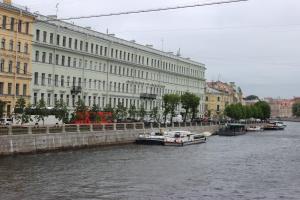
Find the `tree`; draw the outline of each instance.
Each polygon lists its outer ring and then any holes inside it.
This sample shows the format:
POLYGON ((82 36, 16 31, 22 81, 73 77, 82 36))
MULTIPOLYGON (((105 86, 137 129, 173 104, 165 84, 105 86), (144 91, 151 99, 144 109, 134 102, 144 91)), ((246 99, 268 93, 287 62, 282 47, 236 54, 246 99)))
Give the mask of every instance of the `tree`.
POLYGON ((197 116, 195 115, 199 112, 198 108, 200 103, 200 97, 196 96, 197 95, 192 95, 191 104, 192 120, 197 116))
POLYGON ((137 111, 135 105, 131 105, 128 111, 129 117, 131 118, 135 118, 136 116, 137 111))
POLYGON ((266 102, 264 101, 260 101, 258 102, 254 105, 261 109, 262 115, 261 119, 265 119, 263 120, 269 119, 271 114, 271 110, 270 105, 266 102))
POLYGON ((30 123, 28 122, 32 121, 30 113, 28 112, 31 108, 31 107, 30 103, 26 108, 26 103, 25 99, 21 97, 16 102, 14 110, 14 114, 16 121, 22 125, 25 123, 30 123))
POLYGON ((142 104, 139 111, 138 112, 139 117, 143 120, 146 115, 146 111, 144 107, 144 104, 142 104))
POLYGON ((159 113, 158 107, 154 107, 151 111, 150 113, 150 117, 156 121, 157 123, 158 121, 158 111, 159 113))
POLYGON ((117 107, 115 113, 116 111, 116 118, 120 120, 120 119, 123 120, 127 117, 127 109, 124 105, 123 107, 123 104, 119 103, 117 107))
POLYGON ((67 123, 69 118, 69 109, 68 111, 67 106, 61 99, 60 101, 56 101, 55 104, 53 111, 54 111, 53 113, 55 117, 56 118, 60 121, 64 122, 62 123, 67 123))
POLYGON ((39 123, 39 121, 43 121, 43 125, 44 125, 45 119, 49 114, 49 113, 44 100, 42 99, 41 99, 36 106, 36 114, 35 118, 39 123))
POLYGON ((85 104, 83 100, 78 100, 78 103, 77 101, 76 106, 74 112, 75 119, 80 120, 85 120, 87 116, 88 108, 85 104))
POLYGON ((90 121, 94 123, 97 122, 101 121, 100 117, 99 117, 98 113, 100 110, 99 105, 94 104, 92 107, 92 109, 90 111, 90 116, 89 114, 90 120, 90 121))
POLYGON ((112 119, 115 120, 117 119, 116 113, 114 109, 112 108, 111 104, 107 104, 104 108, 103 110, 104 112, 108 112, 112 113, 112 119))
POLYGON ((180 96, 176 94, 165 94, 163 97, 163 102, 165 121, 166 123, 166 117, 170 112, 171 116, 171 122, 172 124, 172 119, 175 115, 175 110, 178 105, 180 102, 180 96))
POLYGON ((293 115, 297 117, 300 117, 300 103, 294 103, 292 109, 293 111, 293 115))
POLYGON ((185 109, 184 120, 185 123, 186 121, 187 116, 190 111, 192 105, 190 104, 192 104, 192 100, 194 97, 194 95, 192 93, 188 92, 184 93, 181 97, 181 100, 182 108, 185 109))

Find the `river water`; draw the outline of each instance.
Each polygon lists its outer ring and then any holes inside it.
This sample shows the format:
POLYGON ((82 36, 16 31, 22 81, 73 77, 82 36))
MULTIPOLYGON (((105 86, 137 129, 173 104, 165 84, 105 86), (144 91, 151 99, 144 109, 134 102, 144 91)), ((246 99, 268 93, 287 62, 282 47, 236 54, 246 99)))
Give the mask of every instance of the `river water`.
POLYGON ((300 199, 300 123, 288 123, 288 128, 284 131, 252 133, 242 136, 228 138, 217 136, 211 137, 206 144, 182 147, 146 146, 130 145, 126 146, 98 148, 64 152, 0 158, 0 200, 7 200, 38 200, 117 199, 205 199, 213 200, 248 199, 300 199))

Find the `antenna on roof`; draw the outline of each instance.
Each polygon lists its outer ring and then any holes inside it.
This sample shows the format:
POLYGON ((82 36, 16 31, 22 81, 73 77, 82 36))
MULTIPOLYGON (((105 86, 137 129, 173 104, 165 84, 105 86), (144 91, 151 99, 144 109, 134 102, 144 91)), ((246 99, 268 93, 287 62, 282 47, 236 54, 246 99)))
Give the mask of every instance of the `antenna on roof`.
POLYGON ((179 50, 178 50, 176 55, 179 57, 181 56, 181 49, 179 47, 179 50))
POLYGON ((58 16, 59 4, 58 2, 56 5, 56 16, 58 16))

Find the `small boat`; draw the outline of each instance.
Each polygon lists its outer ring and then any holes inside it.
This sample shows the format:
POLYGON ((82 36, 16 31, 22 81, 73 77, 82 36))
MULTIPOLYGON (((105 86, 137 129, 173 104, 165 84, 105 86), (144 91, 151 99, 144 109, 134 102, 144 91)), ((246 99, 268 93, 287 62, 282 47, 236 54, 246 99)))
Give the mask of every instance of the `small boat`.
POLYGON ((181 146, 197 144, 204 143, 206 142, 206 137, 201 134, 195 134, 188 131, 170 131, 172 132, 168 132, 168 133, 165 137, 164 145, 167 146, 181 146))
POLYGON ((165 137, 165 133, 161 131, 159 132, 153 132, 149 134, 147 134, 139 135, 138 139, 136 139, 136 144, 151 145, 164 145, 165 137))
POLYGON ((250 132, 258 132, 263 131, 263 128, 259 126, 251 126, 245 129, 247 130, 245 131, 250 132))
POLYGON ((264 130, 283 130, 287 127, 286 126, 283 122, 277 121, 273 121, 275 122, 269 122, 264 128, 264 130))
POLYGON ((212 133, 210 132, 203 132, 202 135, 206 137, 208 137, 212 136, 212 133))
POLYGON ((235 136, 242 135, 246 134, 246 126, 243 124, 226 124, 224 128, 221 129, 218 133, 218 135, 223 136, 235 136))

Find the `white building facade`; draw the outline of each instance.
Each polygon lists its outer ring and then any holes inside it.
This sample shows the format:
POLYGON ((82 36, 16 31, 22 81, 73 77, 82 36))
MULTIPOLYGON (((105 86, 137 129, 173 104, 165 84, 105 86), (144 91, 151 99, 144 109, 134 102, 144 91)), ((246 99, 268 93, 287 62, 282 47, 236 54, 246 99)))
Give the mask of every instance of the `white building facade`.
MULTIPOLYGON (((204 114, 204 104, 205 66, 203 64, 168 53, 153 49, 151 46, 145 46, 137 44, 133 41, 128 41, 114 37, 115 36, 100 33, 92 30, 61 21, 48 21, 54 18, 52 18, 39 15, 34 26, 32 78, 32 104, 35 105, 42 97, 49 107, 53 107, 56 101, 63 100, 72 109, 78 100, 83 100, 87 106, 91 107, 95 104, 103 108, 108 104, 114 107, 121 103, 128 108, 133 104, 139 109, 142 105, 148 111, 157 106, 161 111, 162 107, 162 95, 172 93, 182 94, 187 91, 194 93, 201 98, 199 109, 200 113, 204 114)), ((178 107, 178 113, 182 109, 178 107)))

